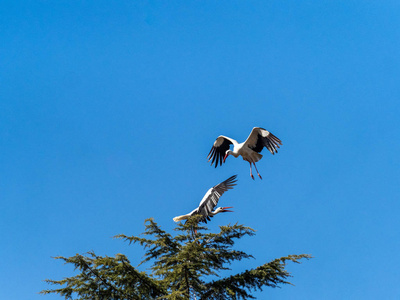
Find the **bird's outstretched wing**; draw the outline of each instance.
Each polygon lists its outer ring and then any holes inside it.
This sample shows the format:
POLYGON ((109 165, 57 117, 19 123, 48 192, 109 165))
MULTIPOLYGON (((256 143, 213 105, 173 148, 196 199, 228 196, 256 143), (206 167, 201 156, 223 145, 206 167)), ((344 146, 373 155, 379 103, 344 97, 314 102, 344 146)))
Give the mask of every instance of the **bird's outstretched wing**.
POLYGON ((278 153, 277 148, 281 148, 278 146, 282 144, 281 140, 268 131, 262 128, 258 127, 254 127, 246 141, 244 143, 245 146, 247 146, 254 151, 260 153, 265 146, 272 154, 278 153))
POLYGON ((236 184, 237 179, 237 175, 229 177, 228 179, 209 189, 201 201, 198 209, 198 213, 204 217, 200 221, 206 222, 212 217, 211 213, 217 205, 220 197, 228 190, 233 188, 236 184))
POLYGON ((212 158, 211 165, 215 162, 215 169, 219 163, 221 166, 225 155, 225 151, 229 150, 231 144, 237 143, 236 141, 228 137, 222 136, 221 134, 215 141, 207 157, 209 162, 212 158))

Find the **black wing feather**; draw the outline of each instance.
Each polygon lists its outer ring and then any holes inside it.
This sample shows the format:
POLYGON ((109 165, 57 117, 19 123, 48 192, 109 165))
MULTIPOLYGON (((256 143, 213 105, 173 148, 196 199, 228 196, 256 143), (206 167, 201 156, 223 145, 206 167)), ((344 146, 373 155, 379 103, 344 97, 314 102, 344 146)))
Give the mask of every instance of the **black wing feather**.
MULTIPOLYGON (((255 146, 251 148, 254 151, 259 153, 260 152, 261 152, 264 147, 264 142, 262 137, 259 133, 257 137, 257 142, 255 146)), ((267 148, 269 149, 268 146, 267 148)))
POLYGON ((217 147, 213 145, 207 157, 209 160, 210 161, 211 159, 211 165, 213 165, 215 161, 215 168, 219 165, 222 165, 223 161, 223 157, 224 157, 227 150, 229 150, 230 147, 233 143, 227 139, 224 138, 224 139, 221 145, 217 147))
POLYGON ((198 209, 198 214, 202 215, 204 217, 200 219, 200 222, 204 222, 207 223, 207 220, 210 221, 210 218, 214 216, 210 215, 210 213, 214 210, 218 203, 219 199, 222 195, 222 194, 228 190, 233 188, 236 184, 237 180, 237 175, 234 175, 222 182, 212 188, 211 194, 207 200, 207 201, 203 202, 201 206, 198 209))
POLYGON ((277 148, 281 148, 278 146, 282 144, 281 140, 269 132, 269 134, 266 138, 259 134, 258 133, 256 145, 252 147, 249 147, 254 151, 260 153, 265 146, 271 153, 272 154, 274 154, 278 152, 277 148))

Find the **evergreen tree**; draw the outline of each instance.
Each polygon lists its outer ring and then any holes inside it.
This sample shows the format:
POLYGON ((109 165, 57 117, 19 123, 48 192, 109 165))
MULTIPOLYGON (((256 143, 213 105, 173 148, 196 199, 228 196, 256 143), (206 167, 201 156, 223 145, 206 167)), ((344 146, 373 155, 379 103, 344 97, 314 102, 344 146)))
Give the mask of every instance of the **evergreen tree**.
POLYGON ((145 256, 139 265, 146 263, 151 264, 151 275, 132 266, 126 255, 118 254, 113 257, 101 257, 90 251, 86 256, 78 254, 72 257, 55 257, 73 265, 79 271, 78 275, 60 280, 45 280, 50 284, 58 285, 58 288, 41 291, 42 294, 56 293, 67 299, 110 299, 114 300, 143 299, 194 299, 198 300, 215 299, 247 299, 254 298, 250 292, 267 287, 277 287, 283 284, 291 284, 287 280, 290 275, 285 269, 286 261, 298 263, 301 258, 311 258, 308 254, 292 255, 275 259, 256 268, 237 274, 221 278, 218 272, 229 269, 228 267, 233 261, 252 258, 252 256, 242 251, 234 250, 233 246, 236 239, 254 235, 254 229, 237 224, 233 225, 221 226, 219 233, 208 233, 206 226, 200 226, 198 222, 201 216, 193 216, 184 224, 178 224, 177 228, 178 234, 174 236, 162 230, 153 219, 146 220, 144 237, 119 235, 115 237, 133 243, 138 243, 145 247, 145 256))

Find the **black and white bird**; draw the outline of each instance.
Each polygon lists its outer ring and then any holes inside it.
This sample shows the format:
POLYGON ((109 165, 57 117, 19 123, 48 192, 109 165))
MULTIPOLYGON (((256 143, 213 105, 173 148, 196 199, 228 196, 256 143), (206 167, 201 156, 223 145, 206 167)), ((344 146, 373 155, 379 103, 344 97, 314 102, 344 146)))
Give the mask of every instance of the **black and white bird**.
POLYGON ((259 173, 255 164, 257 162, 264 156, 259 153, 266 147, 272 154, 278 153, 277 148, 282 144, 281 140, 265 129, 258 127, 254 127, 251 132, 246 141, 242 143, 238 143, 235 139, 220 135, 215 141, 207 157, 209 162, 211 159, 211 166, 215 161, 215 166, 216 168, 219 162, 220 166, 230 154, 235 157, 242 156, 242 159, 250 163, 250 176, 254 179, 252 172, 252 164, 255 166, 258 176, 262 179, 261 175, 259 173), (229 149, 233 143, 233 150, 229 149))
POLYGON ((190 216, 197 215, 202 215, 200 222, 207 223, 211 218, 219 213, 226 212, 232 212, 228 209, 233 207, 218 207, 214 212, 213 209, 217 206, 219 199, 223 193, 232 188, 236 185, 236 179, 237 175, 235 175, 209 189, 201 201, 198 207, 189 213, 184 215, 178 216, 172 219, 176 222, 188 219, 190 216))

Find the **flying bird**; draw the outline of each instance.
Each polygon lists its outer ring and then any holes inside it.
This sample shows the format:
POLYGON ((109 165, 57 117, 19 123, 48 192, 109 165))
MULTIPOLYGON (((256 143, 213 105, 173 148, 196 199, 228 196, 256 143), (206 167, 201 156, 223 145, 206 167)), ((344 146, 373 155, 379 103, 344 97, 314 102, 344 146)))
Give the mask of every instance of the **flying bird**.
POLYGON ((257 171, 258 176, 262 179, 261 175, 259 173, 255 164, 257 162, 264 156, 259 153, 266 147, 272 154, 278 153, 277 149, 282 144, 281 140, 265 129, 258 127, 254 127, 251 132, 246 141, 242 143, 238 143, 235 139, 220 135, 215 141, 207 157, 209 162, 211 159, 211 166, 215 161, 215 168, 219 164, 225 163, 226 158, 231 154, 235 157, 242 156, 242 159, 250 163, 250 175, 254 181, 254 178, 252 171, 252 163, 257 171), (229 149, 233 143, 233 151, 229 149))
POLYGON ((198 207, 189 213, 184 215, 178 216, 172 219, 176 222, 187 219, 191 216, 196 215, 202 215, 200 222, 207 223, 211 218, 219 213, 226 212, 232 212, 228 209, 233 207, 219 207, 213 211, 213 209, 217 206, 219 198, 228 190, 233 188, 236 184, 236 179, 237 175, 235 175, 209 189, 201 201, 198 207))

